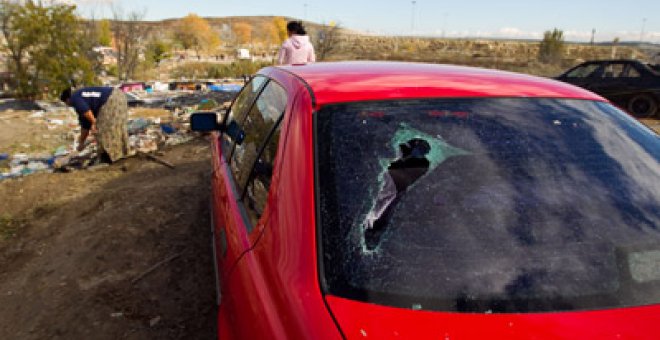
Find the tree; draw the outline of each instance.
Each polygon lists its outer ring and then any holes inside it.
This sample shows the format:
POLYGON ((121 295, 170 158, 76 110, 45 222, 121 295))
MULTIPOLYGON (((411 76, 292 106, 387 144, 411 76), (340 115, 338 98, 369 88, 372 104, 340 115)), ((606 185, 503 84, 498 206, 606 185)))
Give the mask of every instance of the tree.
POLYGON ((147 44, 146 48, 145 57, 148 62, 158 65, 161 61, 167 57, 171 50, 171 45, 165 41, 157 39, 153 39, 147 44))
POLYGON ((180 43, 185 50, 194 49, 198 57, 199 57, 201 50, 211 51, 218 47, 220 43, 219 35, 213 30, 208 21, 194 14, 190 14, 179 21, 175 29, 174 36, 175 40, 180 43))
POLYGON ((325 60, 327 57, 338 49, 341 32, 341 26, 333 22, 331 22, 327 25, 322 25, 320 29, 316 32, 315 43, 316 47, 315 48, 316 56, 319 61, 325 60))
POLYGON ((246 44, 251 42, 252 38, 252 27, 249 23, 243 22, 239 22, 235 24, 234 24, 232 28, 237 39, 238 44, 246 44))
POLYGON ((144 12, 133 11, 125 16, 120 8, 114 8, 113 13, 114 19, 112 23, 112 30, 115 40, 115 48, 117 52, 117 74, 120 80, 125 80, 132 79, 139 65, 142 51, 142 44, 148 33, 148 27, 141 23, 144 16, 144 12))
POLYGON ((564 42, 563 31, 559 30, 556 28, 551 31, 544 32, 544 37, 540 45, 539 52, 539 60, 545 63, 555 63, 561 61, 564 54, 565 44, 564 42))
POLYGON ((112 34, 111 23, 109 19, 104 19, 97 22, 98 42, 101 46, 112 46, 112 34))
POLYGON ((93 67, 94 63, 85 47, 84 28, 81 21, 75 14, 75 6, 58 3, 53 3, 48 5, 30 0, 18 2, 5 0, 0 2, 0 26, 5 43, 2 47, 8 55, 8 69, 13 74, 11 86, 17 96, 23 98, 34 98, 46 92, 54 94, 64 87, 84 83, 93 83, 95 79, 93 67))
POLYGON ((282 43, 286 40, 288 36, 287 27, 287 22, 284 18, 280 17, 277 17, 273 19, 273 23, 276 29, 276 30, 278 37, 278 44, 282 43))
POLYGON ((266 45, 277 44, 281 43, 279 40, 279 35, 276 27, 274 23, 270 22, 264 22, 260 25, 258 41, 263 43, 266 45))

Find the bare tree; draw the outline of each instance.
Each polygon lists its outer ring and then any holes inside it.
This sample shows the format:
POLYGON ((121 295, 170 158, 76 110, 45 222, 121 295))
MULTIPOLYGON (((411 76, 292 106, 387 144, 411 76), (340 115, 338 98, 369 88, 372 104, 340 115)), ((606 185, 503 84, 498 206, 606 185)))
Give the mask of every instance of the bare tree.
POLYGON ((316 33, 315 41, 316 49, 316 55, 318 60, 321 61, 325 60, 328 56, 337 50, 339 46, 340 37, 341 33, 341 27, 337 24, 331 23, 328 25, 322 25, 316 33))
POLYGON ((148 35, 149 27, 142 22, 145 15, 145 11, 131 11, 126 16, 120 8, 115 7, 113 10, 112 32, 115 40, 115 45, 117 53, 117 72, 119 79, 124 80, 131 79, 134 75, 140 62, 140 57, 143 52, 143 43, 148 35))

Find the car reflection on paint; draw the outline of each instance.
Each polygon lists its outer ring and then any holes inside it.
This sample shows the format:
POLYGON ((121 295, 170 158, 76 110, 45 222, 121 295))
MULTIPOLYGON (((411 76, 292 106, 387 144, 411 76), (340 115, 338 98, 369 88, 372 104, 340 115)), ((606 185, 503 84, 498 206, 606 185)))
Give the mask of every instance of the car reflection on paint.
POLYGON ((264 68, 244 87, 221 122, 212 112, 192 115, 192 129, 213 132, 212 218, 213 242, 219 286, 218 332, 221 339, 438 338, 469 338, 544 339, 655 338, 660 320, 660 144, 655 134, 595 94, 560 82, 511 73, 462 67, 404 63, 347 62, 264 68))
POLYGON ((555 79, 582 87, 605 97, 639 118, 651 117, 658 113, 660 105, 660 74, 657 69, 657 65, 653 66, 642 63, 636 60, 611 60, 589 61, 572 68, 555 79))

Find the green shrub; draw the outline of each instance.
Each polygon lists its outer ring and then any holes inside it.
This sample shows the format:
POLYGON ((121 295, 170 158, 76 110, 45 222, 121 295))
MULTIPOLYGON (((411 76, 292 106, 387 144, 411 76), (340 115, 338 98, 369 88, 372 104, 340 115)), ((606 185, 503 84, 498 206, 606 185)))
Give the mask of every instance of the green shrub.
POLYGON ((555 63, 560 62, 564 54, 565 43, 564 42, 563 31, 559 30, 556 28, 551 31, 547 31, 544 33, 544 37, 540 45, 539 52, 539 61, 546 63, 555 63))
POLYGON ((234 78, 244 75, 250 75, 255 73, 260 69, 267 66, 270 66, 270 63, 264 62, 254 62, 247 60, 242 60, 226 64, 208 63, 204 62, 196 63, 188 63, 178 66, 173 70, 172 75, 175 78, 198 79, 221 78, 225 78, 229 77, 234 78))

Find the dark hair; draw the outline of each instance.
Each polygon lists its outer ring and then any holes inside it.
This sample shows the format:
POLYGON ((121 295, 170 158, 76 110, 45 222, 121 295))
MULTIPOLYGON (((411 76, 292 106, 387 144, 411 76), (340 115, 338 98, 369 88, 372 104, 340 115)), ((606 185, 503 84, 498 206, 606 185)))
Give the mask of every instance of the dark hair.
POLYGON ((71 88, 67 88, 63 90, 60 96, 60 100, 63 102, 66 102, 71 96, 72 92, 71 88))
POLYGON ((302 22, 303 21, 289 21, 287 25, 287 31, 288 31, 294 34, 301 35, 306 35, 307 33, 304 28, 302 22))

